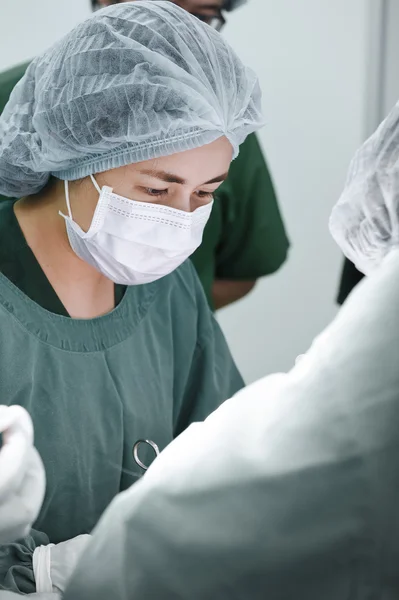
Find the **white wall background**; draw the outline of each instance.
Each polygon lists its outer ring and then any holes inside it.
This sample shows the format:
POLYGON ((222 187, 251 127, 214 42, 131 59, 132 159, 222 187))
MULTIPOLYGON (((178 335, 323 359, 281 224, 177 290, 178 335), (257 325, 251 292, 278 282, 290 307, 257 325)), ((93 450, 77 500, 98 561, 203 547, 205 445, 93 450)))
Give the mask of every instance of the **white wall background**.
POLYGON ((274 177, 292 245, 290 256, 285 268, 273 277, 264 279, 250 297, 220 313, 220 322, 227 336, 237 361, 248 382, 267 373, 289 368, 298 354, 306 350, 314 336, 329 322, 336 312, 335 301, 342 259, 328 232, 329 213, 342 188, 351 156, 363 139, 366 105, 369 28, 368 17, 369 3, 365 0, 250 0, 247 6, 232 16, 226 34, 240 54, 259 74, 264 95, 264 109, 268 124, 260 135, 274 177))
POLYGON ((396 0, 384 0, 384 5, 386 22, 384 30, 384 56, 382 68, 382 77, 383 81, 381 99, 381 107, 383 116, 387 115, 399 98, 399 38, 398 34, 399 16, 399 2, 396 0))
MULTIPOLYGON (((260 136, 274 177, 292 245, 288 264, 278 274, 262 281, 250 297, 220 313, 220 321, 244 376, 249 381, 276 370, 284 370, 290 367, 296 355, 306 350, 313 338, 336 313, 335 300, 342 257, 329 236, 327 225, 330 211, 342 188, 351 155, 363 139, 366 105, 367 50, 369 39, 368 13, 369 3, 365 0, 251 0, 247 6, 230 17, 226 34, 239 53, 260 74, 267 125, 260 136)), ((1 0, 0 70, 28 59, 47 47, 90 12, 88 0, 1 0)))
POLYGON ((0 70, 28 60, 47 48, 65 34, 77 23, 90 14, 90 0, 0 0, 0 22, 1 26, 0 49, 0 70))

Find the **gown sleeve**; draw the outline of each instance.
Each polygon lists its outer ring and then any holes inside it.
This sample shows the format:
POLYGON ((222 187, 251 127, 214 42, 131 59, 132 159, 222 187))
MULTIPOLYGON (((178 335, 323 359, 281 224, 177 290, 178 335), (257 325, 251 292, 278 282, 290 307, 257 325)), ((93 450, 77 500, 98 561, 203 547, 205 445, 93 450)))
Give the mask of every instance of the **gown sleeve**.
POLYGON ((34 550, 41 545, 46 545, 50 543, 48 537, 43 533, 35 530, 31 530, 30 534, 21 540, 12 543, 0 545, 0 590, 5 590, 27 594, 36 592, 36 585, 34 576, 32 559, 34 550))

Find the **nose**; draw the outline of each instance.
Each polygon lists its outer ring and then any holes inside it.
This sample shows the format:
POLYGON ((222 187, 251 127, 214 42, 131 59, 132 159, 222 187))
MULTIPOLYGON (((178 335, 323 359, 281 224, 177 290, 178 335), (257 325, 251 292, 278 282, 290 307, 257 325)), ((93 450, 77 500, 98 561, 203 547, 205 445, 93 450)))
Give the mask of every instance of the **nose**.
POLYGON ((196 203, 189 191, 181 189, 172 197, 170 206, 178 210, 189 213, 193 212, 197 207, 196 203))

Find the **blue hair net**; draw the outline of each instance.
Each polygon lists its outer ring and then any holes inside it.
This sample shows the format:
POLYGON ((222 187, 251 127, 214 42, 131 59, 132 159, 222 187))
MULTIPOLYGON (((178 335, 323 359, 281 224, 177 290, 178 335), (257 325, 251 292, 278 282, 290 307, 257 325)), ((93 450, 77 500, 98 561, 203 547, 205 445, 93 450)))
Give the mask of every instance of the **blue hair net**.
POLYGON ((93 15, 29 65, 25 75, 15 88, 0 120, 0 193, 11 197, 33 194, 43 188, 51 174, 61 179, 78 179, 94 173, 141 161, 168 155, 207 144, 224 135, 229 139, 237 156, 239 146, 249 134, 262 126, 260 107, 261 92, 255 74, 243 65, 227 43, 217 32, 172 3, 148 1, 114 5, 93 15))

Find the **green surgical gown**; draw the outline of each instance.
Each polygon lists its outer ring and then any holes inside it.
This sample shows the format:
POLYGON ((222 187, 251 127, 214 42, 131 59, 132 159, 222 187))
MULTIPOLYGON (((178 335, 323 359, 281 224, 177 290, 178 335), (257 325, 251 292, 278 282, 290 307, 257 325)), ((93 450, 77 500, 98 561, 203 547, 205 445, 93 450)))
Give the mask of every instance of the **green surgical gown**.
POLYGON ((0 404, 22 404, 33 418, 36 445, 46 468, 47 490, 43 506, 31 536, 17 543, 0 547, 0 589, 30 593, 36 591, 32 570, 32 553, 37 545, 63 541, 91 531, 114 496, 138 480, 143 473, 132 458, 132 447, 141 438, 153 440, 161 450, 192 422, 202 420, 221 403, 242 387, 243 382, 234 364, 223 336, 208 307, 204 293, 190 260, 169 276, 149 285, 128 287, 117 307, 108 315, 90 320, 76 320, 49 310, 56 296, 27 245, 14 215, 12 202, 1 202, 0 207, 0 404), (45 309, 37 300, 40 295, 45 309))

